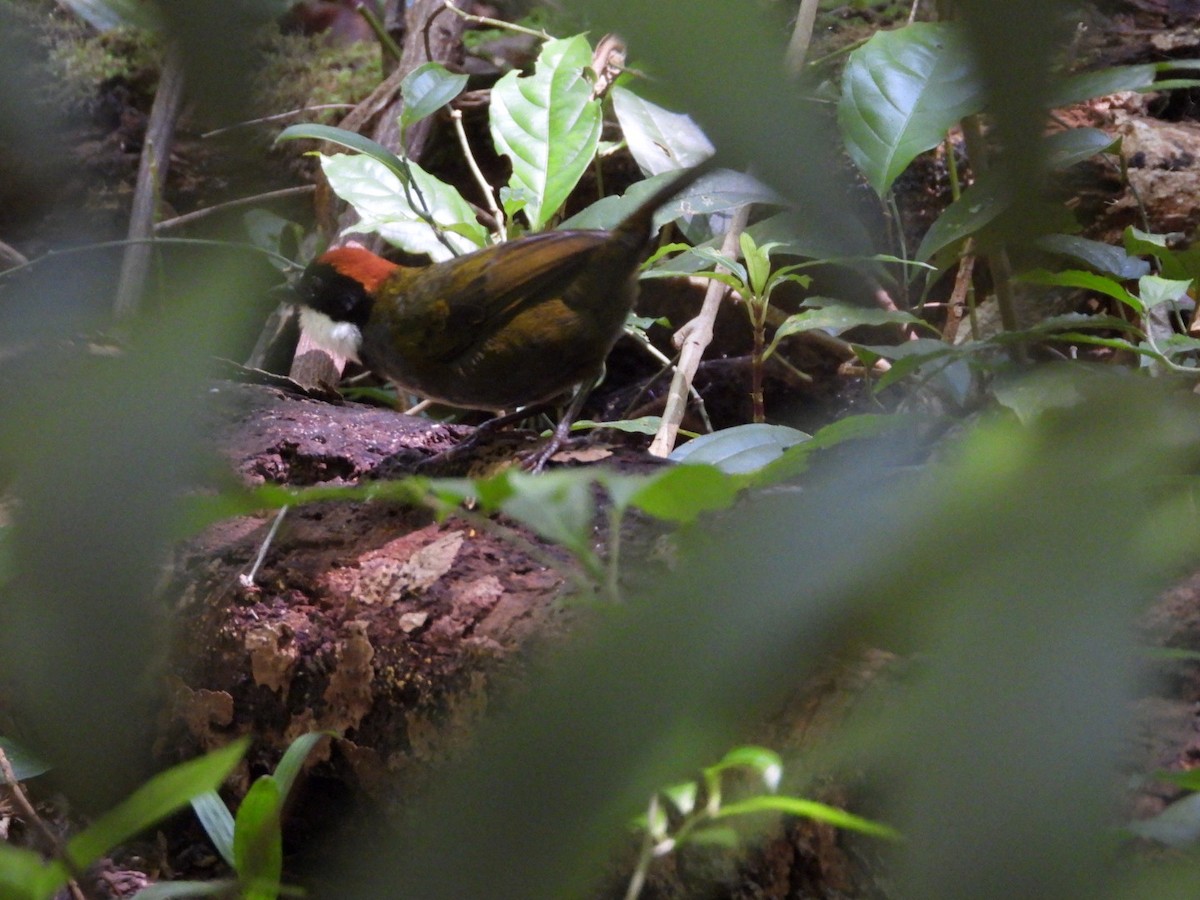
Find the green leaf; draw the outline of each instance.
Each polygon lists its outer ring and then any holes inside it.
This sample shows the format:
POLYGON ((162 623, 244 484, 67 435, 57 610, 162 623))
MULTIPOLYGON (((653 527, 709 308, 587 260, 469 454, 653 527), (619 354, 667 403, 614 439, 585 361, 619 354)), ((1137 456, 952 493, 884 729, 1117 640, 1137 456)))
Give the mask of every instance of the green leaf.
POLYGON ((282 852, 281 817, 283 796, 279 783, 273 776, 262 776, 255 780, 238 808, 234 836, 234 867, 242 884, 250 886, 243 891, 244 898, 271 900, 277 895, 282 873, 282 852))
POLYGON ((690 116, 669 111, 640 97, 620 84, 611 90, 614 111, 630 151, 642 171, 648 175, 655 175, 697 165, 715 153, 712 143, 690 116))
MULTIPOLYGON (((50 769, 49 765, 31 754, 20 745, 8 738, 0 737, 0 747, 8 761, 18 782, 24 781, 44 773, 50 769)), ((0 772, 0 784, 8 783, 6 779, 0 772)))
POLYGON ((1092 128, 1074 128, 1048 135, 1044 141, 1046 152, 1047 165, 1052 169, 1061 170, 1086 160, 1113 147, 1119 141, 1100 129, 1092 128))
POLYGON ((456 189, 430 175, 415 163, 410 163, 411 182, 408 188, 390 169, 375 159, 364 155, 335 154, 321 157, 321 166, 334 192, 355 207, 361 219, 347 230, 360 233, 378 233, 391 243, 411 253, 426 253, 435 261, 445 260, 453 255, 446 242, 459 252, 471 252, 487 242, 487 231, 476 222, 473 211, 456 189), (441 239, 428 222, 428 216, 443 229, 441 239))
POLYGON ((143 0, 63 0, 63 4, 93 27, 102 32, 125 26, 130 26, 154 30, 160 28, 162 23, 154 4, 143 0))
POLYGON ((669 458, 677 462, 707 463, 727 473, 740 474, 752 472, 780 457, 788 448, 808 440, 812 437, 804 432, 784 426, 761 423, 752 423, 721 430, 692 440, 676 449, 669 458))
POLYGON ((1192 283, 1190 279, 1184 280, 1174 280, 1152 275, 1146 275, 1139 279, 1139 298, 1146 309, 1151 309, 1162 304, 1173 303, 1185 296, 1192 283))
POLYGON ((213 790, 204 792, 191 799, 190 803, 203 828, 219 854, 228 865, 235 868, 234 846, 235 820, 225 803, 217 792, 213 790))
POLYGON ((978 232, 1001 214, 1011 203, 1007 186, 989 170, 964 191, 958 199, 945 208, 927 232, 917 249, 915 257, 920 262, 928 261, 939 251, 978 232))
POLYGON ((459 95, 466 85, 469 76, 450 72, 440 62, 427 62, 410 72, 400 84, 404 103, 400 119, 401 128, 405 129, 437 111, 459 95))
POLYGON ((1079 270, 1068 270, 1057 272, 1051 272, 1043 270, 1036 270, 1020 275, 1019 280, 1035 284, 1082 288, 1109 296, 1131 307, 1140 315, 1144 315, 1145 309, 1141 301, 1124 288, 1116 281, 1106 276, 1079 270))
POLYGON ((633 419, 609 421, 577 420, 572 423, 571 430, 610 429, 628 433, 651 435, 656 433, 661 424, 661 416, 645 416, 633 419))
POLYGON ((850 54, 843 76, 842 91, 837 118, 850 156, 881 197, 916 156, 938 144, 952 125, 983 108, 984 92, 967 45, 957 28, 947 23, 916 23, 893 31, 880 31, 850 54))
POLYGON ((741 487, 741 481, 713 466, 696 464, 703 461, 689 459, 688 464, 666 469, 629 494, 627 503, 660 520, 682 523, 692 522, 702 513, 726 508, 732 504, 741 487))
POLYGON ((758 246, 751 235, 743 231, 739 236, 739 242, 748 277, 749 284, 753 295, 760 298, 764 295, 768 276, 770 271, 770 260, 769 255, 770 245, 758 246))
POLYGON ((1073 75, 1063 79, 1057 87, 1053 89, 1047 102, 1050 107, 1065 106, 1121 91, 1147 89, 1154 85, 1157 69, 1152 63, 1109 68, 1073 75))
POLYGON ((129 797, 69 841, 66 851, 77 870, 86 869, 108 850, 134 836, 187 804, 194 797, 207 791, 215 790, 224 780, 245 753, 249 739, 242 738, 204 756, 178 765, 153 777, 129 797))
POLYGON ((765 747, 755 746, 742 746, 732 750, 713 766, 706 769, 707 773, 718 774, 729 769, 738 768, 747 768, 756 772, 768 790, 773 792, 777 789, 782 777, 782 761, 778 753, 765 747))
POLYGON ((829 301, 822 298, 820 302, 824 304, 818 308, 810 309, 791 315, 777 328, 772 347, 784 338, 800 332, 821 329, 835 335, 859 326, 879 326, 891 324, 920 326, 928 330, 932 326, 910 313, 897 310, 886 310, 875 307, 865 307, 829 301))
POLYGON ((408 177, 405 162, 382 145, 356 132, 336 127, 317 124, 302 123, 288 127, 276 137, 275 142, 291 140, 309 139, 329 142, 355 151, 382 164, 399 180, 406 181, 408 177))
POLYGON ((39 854, 27 849, 13 846, 6 842, 0 842, 0 899, 5 900, 47 900, 68 880, 66 876, 60 880, 48 878, 51 870, 39 854))
POLYGON ((548 472, 535 476, 519 473, 509 474, 505 480, 512 491, 499 506, 504 513, 528 526, 545 539, 561 544, 576 553, 589 553, 593 527, 594 505, 591 488, 593 478, 588 472, 548 472))
POLYGON ((860 817, 833 806, 806 799, 785 796, 765 795, 724 806, 716 816, 721 819, 761 812, 776 812, 813 819, 836 827, 890 840, 902 840, 901 834, 889 826, 860 817))
POLYGON ((594 157, 602 126, 601 104, 592 97, 592 83, 586 73, 590 72, 591 51, 583 35, 545 42, 532 75, 522 76, 515 71, 507 73, 493 87, 491 96, 490 127, 497 152, 510 158, 513 169, 509 187, 526 192, 527 200, 524 212, 532 230, 541 230, 561 207, 594 157))
POLYGON ((287 798, 308 756, 320 741, 324 738, 332 736, 331 732, 320 731, 307 733, 298 737, 291 743, 278 764, 274 772, 274 776, 279 785, 282 797, 287 798))
POLYGON ((1053 234, 1038 238, 1037 246, 1052 253, 1070 257, 1083 263, 1102 275, 1108 275, 1120 280, 1132 280, 1149 273, 1150 267, 1146 261, 1132 255, 1123 248, 1073 235, 1053 234))

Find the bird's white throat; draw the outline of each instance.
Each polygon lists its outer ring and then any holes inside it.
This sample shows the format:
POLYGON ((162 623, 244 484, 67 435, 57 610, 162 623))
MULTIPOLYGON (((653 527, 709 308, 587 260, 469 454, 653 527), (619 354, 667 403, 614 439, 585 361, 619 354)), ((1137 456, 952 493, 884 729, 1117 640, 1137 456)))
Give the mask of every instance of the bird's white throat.
POLYGON ((301 307, 301 327, 317 345, 344 358, 359 362, 359 353, 363 339, 361 330, 355 324, 348 322, 336 322, 323 313, 308 307, 301 307))

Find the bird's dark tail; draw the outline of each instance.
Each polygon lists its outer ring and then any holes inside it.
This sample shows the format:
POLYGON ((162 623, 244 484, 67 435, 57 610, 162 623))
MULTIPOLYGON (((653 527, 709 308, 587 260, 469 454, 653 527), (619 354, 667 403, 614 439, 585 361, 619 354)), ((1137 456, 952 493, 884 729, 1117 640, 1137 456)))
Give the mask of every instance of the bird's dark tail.
POLYGON ((710 159, 693 168, 680 171, 655 190, 629 215, 614 230, 614 234, 632 236, 639 245, 644 245, 650 236, 654 215, 659 208, 715 168, 710 159))

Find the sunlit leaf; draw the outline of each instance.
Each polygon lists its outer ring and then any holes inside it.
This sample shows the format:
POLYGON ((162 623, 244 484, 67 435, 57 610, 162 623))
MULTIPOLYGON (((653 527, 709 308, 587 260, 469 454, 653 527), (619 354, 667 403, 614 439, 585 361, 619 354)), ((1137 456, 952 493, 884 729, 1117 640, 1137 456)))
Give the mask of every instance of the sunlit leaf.
POLYGON ((540 230, 559 210, 594 157, 602 125, 600 103, 592 97, 591 65, 591 51, 583 35, 567 39, 547 41, 543 46, 533 74, 526 76, 511 70, 496 83, 491 92, 490 127, 497 153, 509 158, 513 168, 510 188, 525 191, 526 205, 523 210, 532 230, 540 230))

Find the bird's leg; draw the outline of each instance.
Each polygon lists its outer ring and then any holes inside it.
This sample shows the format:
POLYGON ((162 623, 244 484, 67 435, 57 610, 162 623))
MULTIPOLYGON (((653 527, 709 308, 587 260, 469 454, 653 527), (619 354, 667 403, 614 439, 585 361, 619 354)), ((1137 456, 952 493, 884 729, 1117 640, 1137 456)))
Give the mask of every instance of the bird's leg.
POLYGON ((571 428, 587 398, 603 376, 602 375, 591 381, 580 385, 565 412, 559 421, 547 445, 536 453, 526 464, 531 473, 540 473, 550 459, 567 442, 571 428))

